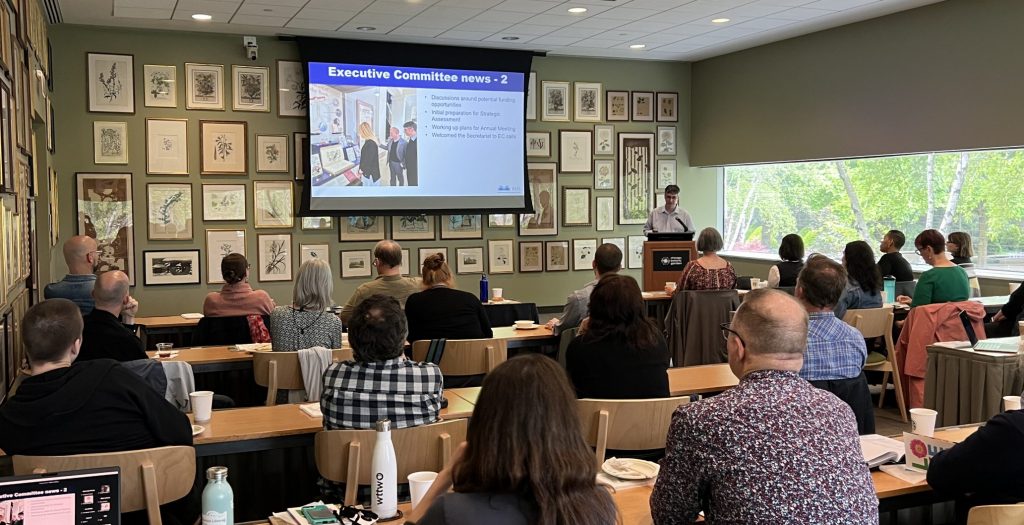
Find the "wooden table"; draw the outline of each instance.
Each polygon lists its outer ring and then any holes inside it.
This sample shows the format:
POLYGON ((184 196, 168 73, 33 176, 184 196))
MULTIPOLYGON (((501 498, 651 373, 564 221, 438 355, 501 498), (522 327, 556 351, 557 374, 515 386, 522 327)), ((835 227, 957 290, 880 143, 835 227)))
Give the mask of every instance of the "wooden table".
MULTIPOLYGON (((232 350, 233 346, 210 346, 208 347, 192 347, 173 349, 179 353, 173 358, 157 358, 162 361, 187 362, 193 367, 193 373, 215 372, 219 371, 252 369, 253 356, 250 352, 232 350)), ((146 351, 150 358, 156 358, 157 351, 146 351)))
POLYGON ((670 395, 675 396, 720 392, 736 386, 740 380, 732 372, 727 363, 673 368, 668 369, 670 395))
POLYGON ((981 303, 985 308, 988 313, 992 314, 1000 310, 1009 300, 1008 294, 1003 296, 987 296, 972 298, 969 300, 981 303))
POLYGON ((493 337, 496 339, 505 339, 508 343, 508 348, 519 348, 534 347, 548 345, 558 345, 559 338, 553 334, 552 330, 541 324, 538 328, 527 330, 516 329, 514 326, 498 327, 492 327, 493 337))
POLYGON ((174 342, 176 346, 185 346, 191 343, 192 334, 200 319, 187 319, 177 315, 168 316, 136 317, 135 324, 141 327, 141 337, 147 347, 155 347, 155 342, 174 342))

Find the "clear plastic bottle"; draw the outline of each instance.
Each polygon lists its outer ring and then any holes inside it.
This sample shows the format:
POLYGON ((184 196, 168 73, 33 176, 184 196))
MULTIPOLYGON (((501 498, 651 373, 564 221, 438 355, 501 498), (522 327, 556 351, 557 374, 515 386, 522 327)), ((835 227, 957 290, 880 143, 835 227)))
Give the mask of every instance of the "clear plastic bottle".
POLYGON ((227 480, 228 472, 227 467, 217 466, 206 469, 207 484, 202 492, 202 525, 234 525, 233 514, 233 491, 227 480))
POLYGON ((373 478, 371 501, 371 510, 382 519, 390 518, 396 516, 398 512, 397 497, 397 464, 395 452, 391 437, 391 421, 387 419, 376 421, 376 439, 371 462, 371 471, 373 478))

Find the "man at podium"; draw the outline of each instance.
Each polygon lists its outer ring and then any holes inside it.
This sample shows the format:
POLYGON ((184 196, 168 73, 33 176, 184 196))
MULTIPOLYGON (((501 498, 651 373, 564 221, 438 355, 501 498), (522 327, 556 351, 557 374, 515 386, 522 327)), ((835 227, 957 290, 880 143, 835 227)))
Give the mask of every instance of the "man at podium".
POLYGON ((678 206, 678 196, 680 189, 676 184, 669 184, 664 191, 664 206, 655 208, 651 213, 643 229, 645 235, 655 232, 660 233, 677 233, 694 232, 694 224, 689 213, 678 206))

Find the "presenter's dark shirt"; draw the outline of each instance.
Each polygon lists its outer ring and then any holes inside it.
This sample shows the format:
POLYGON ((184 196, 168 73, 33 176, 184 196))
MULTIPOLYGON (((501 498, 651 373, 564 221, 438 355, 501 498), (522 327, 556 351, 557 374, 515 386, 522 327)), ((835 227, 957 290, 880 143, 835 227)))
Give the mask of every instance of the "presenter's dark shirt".
POLYGON ((910 264, 899 252, 893 252, 882 255, 878 261, 878 265, 880 272, 883 277, 891 275, 898 282, 914 281, 914 276, 910 264))
POLYGON ((414 136, 407 141, 404 161, 409 185, 414 186, 418 185, 418 142, 414 136))
POLYGON ((364 177, 370 178, 374 181, 378 181, 381 177, 378 153, 378 146, 375 141, 368 139, 365 140, 361 149, 359 167, 364 177))
POLYGON ((105 358, 120 361, 129 361, 148 358, 141 341, 135 334, 116 317, 107 311, 96 308, 83 318, 84 322, 81 348, 78 361, 105 358))
POLYGON ((408 341, 436 339, 476 339, 494 337, 488 318, 480 299, 471 293, 445 287, 435 287, 410 295, 407 300, 405 309, 409 330, 408 341))

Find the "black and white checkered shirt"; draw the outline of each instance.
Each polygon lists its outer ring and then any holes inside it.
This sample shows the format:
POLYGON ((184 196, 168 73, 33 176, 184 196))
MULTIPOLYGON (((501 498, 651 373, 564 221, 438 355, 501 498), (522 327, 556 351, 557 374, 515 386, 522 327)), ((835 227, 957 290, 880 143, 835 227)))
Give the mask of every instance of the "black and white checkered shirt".
POLYGON ((442 373, 436 364, 415 362, 401 356, 384 362, 367 362, 347 361, 333 364, 324 372, 324 389, 320 400, 324 430, 345 429, 373 429, 376 421, 387 418, 392 422, 392 428, 405 428, 437 422, 442 402, 442 373))

